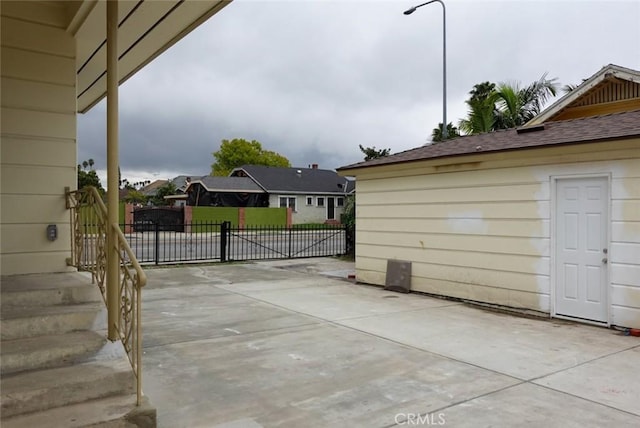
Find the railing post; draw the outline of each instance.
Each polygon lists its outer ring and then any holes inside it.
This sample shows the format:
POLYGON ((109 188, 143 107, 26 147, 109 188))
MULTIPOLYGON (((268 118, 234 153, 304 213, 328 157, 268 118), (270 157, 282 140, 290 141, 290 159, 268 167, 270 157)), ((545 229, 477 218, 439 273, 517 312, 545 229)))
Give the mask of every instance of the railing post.
POLYGON ((292 231, 293 227, 291 226, 289 226, 288 231, 288 258, 292 258, 292 231))
POLYGON ((227 242, 230 226, 230 222, 224 220, 221 225, 220 232, 220 256, 221 262, 227 262, 227 253, 226 255, 227 247, 227 242))
POLYGON ((159 264, 160 241, 160 232, 159 223, 157 220, 155 223, 154 221, 155 241, 155 258, 154 256, 155 261, 155 265, 159 264))
POLYGON ((106 225, 107 245, 106 258, 107 262, 106 277, 106 296, 108 316, 108 339, 114 341, 118 339, 119 317, 120 308, 119 303, 119 254, 116 239, 116 234, 112 227, 118 224, 119 185, 118 180, 118 154, 119 150, 118 129, 118 47, 117 43, 118 29, 118 1, 107 1, 106 30, 107 70, 106 74, 107 88, 107 184, 108 211, 106 225))

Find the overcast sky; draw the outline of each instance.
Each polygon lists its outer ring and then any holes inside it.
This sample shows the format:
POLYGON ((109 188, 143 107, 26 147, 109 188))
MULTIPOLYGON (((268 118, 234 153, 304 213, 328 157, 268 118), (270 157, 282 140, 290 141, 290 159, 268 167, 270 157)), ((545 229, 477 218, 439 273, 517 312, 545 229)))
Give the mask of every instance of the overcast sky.
MULTIPOLYGON (((433 128, 442 120, 442 8, 438 3, 425 6, 408 17, 401 12, 421 1, 274 1, 236 0, 123 84, 120 91, 120 163, 123 177, 133 181, 144 179, 166 179, 180 174, 199 175, 210 174, 210 165, 222 139, 241 138, 260 141, 263 147, 286 156, 296 168, 318 163, 321 168, 332 169, 362 160, 358 145, 390 148, 393 153, 426 144, 433 128)), ((446 0, 448 121, 455 123, 466 115, 465 101, 473 85, 484 81, 532 83, 547 72, 561 84, 577 84, 610 63, 640 70, 640 0, 618 1, 515 1, 446 0)), ((78 162, 92 157, 105 186, 106 150, 106 104, 104 100, 78 119, 78 162)))

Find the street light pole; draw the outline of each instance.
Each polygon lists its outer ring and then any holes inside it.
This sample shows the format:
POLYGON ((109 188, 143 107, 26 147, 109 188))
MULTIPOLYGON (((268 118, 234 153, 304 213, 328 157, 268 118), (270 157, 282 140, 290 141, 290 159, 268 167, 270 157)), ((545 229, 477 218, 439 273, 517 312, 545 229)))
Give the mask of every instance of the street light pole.
POLYGON ((430 4, 436 2, 441 4, 443 9, 443 113, 442 136, 442 141, 446 140, 448 135, 447 126, 447 117, 446 113, 447 109, 446 102, 447 97, 446 92, 447 83, 446 74, 447 76, 446 67, 446 8, 444 2, 440 0, 432 0, 413 7, 403 12, 405 15, 409 15, 416 11, 419 8, 430 4))

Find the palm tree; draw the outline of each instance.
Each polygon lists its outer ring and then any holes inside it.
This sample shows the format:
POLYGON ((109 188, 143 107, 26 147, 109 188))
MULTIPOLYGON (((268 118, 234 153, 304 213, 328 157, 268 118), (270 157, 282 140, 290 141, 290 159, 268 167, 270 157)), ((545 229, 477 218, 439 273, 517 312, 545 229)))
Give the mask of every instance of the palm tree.
POLYGON ((93 167, 95 163, 93 159, 91 158, 89 159, 88 160, 88 164, 91 169, 93 169, 93 167))
MULTIPOLYGON (((443 141, 442 136, 442 123, 439 123, 437 128, 433 128, 431 136, 431 141, 434 143, 443 141)), ((454 126, 450 121, 447 125, 447 139, 451 139, 459 137, 460 135, 458 128, 454 126)))
POLYGON ((496 112, 495 101, 497 97, 495 92, 484 98, 472 98, 466 101, 466 102, 469 107, 468 117, 459 121, 459 129, 468 135, 489 132, 495 129, 496 112))
POLYGON ((466 102, 469 107, 468 117, 459 122, 459 129, 467 134, 474 134, 493 131, 499 129, 506 129, 523 125, 534 117, 539 114, 544 104, 551 96, 555 96, 557 91, 556 79, 546 79, 547 72, 540 79, 523 88, 517 83, 501 83, 496 87, 494 83, 486 82, 476 84, 470 93, 470 97, 466 102))
POLYGON ((544 104, 551 96, 555 96, 557 92, 557 79, 546 79, 547 73, 544 73, 540 79, 523 88, 517 83, 512 84, 504 83, 499 84, 496 91, 497 97, 496 103, 497 111, 495 129, 504 129, 511 128, 523 125, 534 117, 539 114, 544 104))
POLYGON ((493 131, 496 111, 495 103, 496 97, 495 84, 487 81, 474 85, 473 89, 469 92, 470 97, 466 102, 469 108, 467 119, 461 119, 458 125, 460 130, 467 134, 475 134, 493 131))

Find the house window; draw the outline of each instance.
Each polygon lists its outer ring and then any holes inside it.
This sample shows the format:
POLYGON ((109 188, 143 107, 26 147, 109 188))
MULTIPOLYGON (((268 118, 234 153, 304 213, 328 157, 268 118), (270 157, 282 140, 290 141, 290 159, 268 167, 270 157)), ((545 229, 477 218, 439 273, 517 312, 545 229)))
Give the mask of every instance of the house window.
POLYGON ((344 205, 344 198, 342 197, 338 197, 337 200, 337 206, 339 207, 343 207, 344 205))
POLYGON ((325 205, 325 198, 323 197, 317 197, 317 206, 319 206, 320 207, 325 205))
POLYGON ((313 205, 313 197, 309 196, 307 196, 306 199, 306 205, 313 205))
POLYGON ((292 208, 293 211, 296 211, 296 197, 283 196, 279 196, 279 206, 282 208, 292 208))

